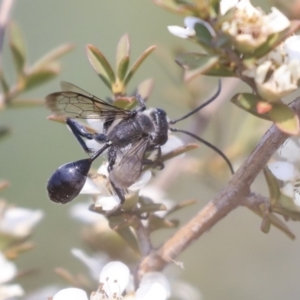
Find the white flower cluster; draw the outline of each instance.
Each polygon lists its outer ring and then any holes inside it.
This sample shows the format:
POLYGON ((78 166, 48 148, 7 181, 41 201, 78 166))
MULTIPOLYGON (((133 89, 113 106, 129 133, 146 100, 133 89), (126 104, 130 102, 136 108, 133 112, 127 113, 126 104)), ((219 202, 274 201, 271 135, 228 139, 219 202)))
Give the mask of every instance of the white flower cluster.
POLYGON ((279 180, 283 182, 280 192, 284 195, 292 199, 297 206, 300 206, 300 158, 299 154, 300 150, 300 143, 299 138, 290 138, 282 146, 278 151, 279 159, 268 164, 268 167, 274 176, 279 180))
POLYGON ((220 10, 223 15, 230 11, 233 13, 233 17, 226 21, 222 25, 222 31, 231 38, 237 48, 246 52, 251 52, 267 41, 267 40, 272 34, 281 32, 290 26, 290 22, 279 10, 274 7, 271 8, 271 13, 267 14, 262 10, 253 6, 249 0, 222 0, 220 3, 220 10))
MULTIPOLYGON (((234 48, 240 51, 242 59, 245 54, 251 55, 253 52, 261 47, 268 47, 267 43, 269 39, 276 38, 276 34, 280 34, 289 28, 291 24, 286 16, 273 6, 271 9, 271 13, 267 14, 260 8, 254 7, 249 0, 220 0, 220 14, 225 17, 221 27, 223 34, 229 38, 234 48)), ((259 95, 267 101, 275 101, 298 89, 300 77, 300 36, 295 35, 288 38, 283 42, 272 50, 266 55, 256 60, 248 61, 243 72, 244 76, 254 79, 259 95)), ((214 31, 208 23, 194 17, 186 17, 184 21, 185 28, 177 26, 168 26, 169 31, 178 37, 194 39, 196 34, 194 26, 198 23, 204 24, 214 36, 214 31)))
POLYGON ((66 300, 70 299, 75 300, 98 300, 102 299, 113 300, 127 299, 144 300, 166 300, 170 295, 170 287, 166 278, 160 273, 155 272, 146 274, 142 279, 138 288, 135 292, 131 287, 132 285, 130 272, 128 267, 124 263, 117 261, 108 263, 104 266, 100 274, 99 279, 100 284, 98 290, 92 293, 89 299, 85 291, 77 288, 68 288, 61 290, 53 296, 53 300, 66 300))

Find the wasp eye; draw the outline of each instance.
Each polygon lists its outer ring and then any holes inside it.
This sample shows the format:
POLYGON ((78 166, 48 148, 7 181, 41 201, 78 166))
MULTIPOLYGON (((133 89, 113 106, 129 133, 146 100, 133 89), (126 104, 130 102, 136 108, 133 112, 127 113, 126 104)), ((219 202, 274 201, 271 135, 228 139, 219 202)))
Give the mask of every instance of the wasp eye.
POLYGON ((49 180, 47 185, 48 195, 51 200, 57 203, 65 204, 71 201, 78 195, 86 181, 89 170, 91 166, 92 161, 89 159, 84 159, 78 161, 65 164, 61 166, 54 172, 49 180))

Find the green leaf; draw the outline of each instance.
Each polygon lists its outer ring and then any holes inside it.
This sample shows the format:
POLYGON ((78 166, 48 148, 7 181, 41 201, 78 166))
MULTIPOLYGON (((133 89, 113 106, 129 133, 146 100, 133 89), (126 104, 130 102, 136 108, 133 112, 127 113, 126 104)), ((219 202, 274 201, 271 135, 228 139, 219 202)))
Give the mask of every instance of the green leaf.
POLYGON ((140 249, 135 235, 129 226, 118 226, 126 221, 123 215, 119 215, 121 216, 111 217, 109 219, 109 224, 110 228, 116 231, 128 245, 136 254, 140 255, 140 249), (117 227, 117 230, 114 229, 117 227))
POLYGON ((148 99, 152 92, 154 84, 154 80, 151 78, 145 80, 139 84, 136 91, 136 95, 140 95, 143 99, 148 99))
POLYGON ((0 72, 0 82, 4 95, 6 95, 9 91, 9 86, 3 72, 2 71, 1 69, 0 72))
POLYGON ((112 68, 109 63, 101 52, 95 46, 91 45, 87 45, 86 49, 88 58, 91 64, 96 72, 104 83, 104 85, 105 83, 110 90, 112 86, 116 79, 113 71, 112 68))
POLYGON ((207 46, 210 46, 213 38, 210 32, 207 27, 203 24, 199 23, 196 23, 194 27, 195 33, 196 31, 196 35, 195 37, 197 41, 201 44, 203 44, 207 46))
POLYGON ((268 113, 270 118, 282 132, 284 132, 290 135, 298 135, 299 133, 299 119, 296 113, 285 104, 280 102, 275 102, 277 103, 272 104, 273 106, 272 110, 268 113))
POLYGON ((117 47, 116 62, 117 75, 120 81, 122 81, 125 77, 128 67, 129 63, 130 51, 130 43, 128 34, 126 34, 121 37, 117 47))
POLYGON ((23 74, 24 69, 26 61, 26 54, 25 47, 21 33, 18 26, 14 23, 12 21, 9 26, 9 38, 10 42, 9 43, 10 47, 13 57, 17 72, 19 76, 23 74))
POLYGON ((218 56, 210 56, 205 54, 197 53, 183 53, 179 55, 178 55, 175 60, 179 65, 185 69, 189 70, 193 70, 201 68, 207 69, 213 67, 218 61, 218 56))
POLYGON ((279 199, 281 195, 281 194, 278 181, 277 179, 269 169, 267 166, 263 169, 264 174, 267 184, 269 192, 270 201, 270 205, 274 205, 279 199))
POLYGON ((50 67, 48 66, 50 65, 62 56, 74 49, 74 45, 70 44, 66 44, 56 48, 42 57, 42 58, 32 65, 31 70, 34 70, 46 67, 50 67))
POLYGON ((165 205, 160 203, 145 203, 136 211, 141 214, 146 213, 151 213, 159 211, 166 211, 167 209, 165 205))
POLYGON ((32 72, 31 71, 28 75, 27 73, 26 76, 24 79, 24 92, 26 89, 26 91, 32 88, 42 84, 50 80, 56 76, 59 72, 60 71, 59 68, 42 68, 36 71, 32 72))
POLYGON ((157 46, 150 46, 149 48, 145 50, 142 54, 136 61, 131 68, 126 77, 124 81, 125 86, 127 85, 131 78, 137 70, 139 67, 143 62, 152 52, 156 47, 157 46))
POLYGON ((173 220, 168 220, 155 215, 151 215, 148 220, 149 228, 151 232, 161 229, 166 229, 175 228, 179 225, 179 221, 175 219, 173 220))
POLYGON ((285 104, 279 101, 271 103, 266 101, 260 97, 249 93, 240 93, 242 94, 237 94, 230 100, 235 104, 241 108, 262 119, 268 120, 274 122, 279 129, 284 132, 291 135, 297 135, 299 132, 299 119, 295 112, 291 109, 285 104), (259 113, 257 110, 260 104, 264 104, 270 108, 264 113, 259 113))
POLYGON ((207 56, 208 57, 203 57, 200 59, 199 60, 199 67, 194 69, 189 69, 185 70, 184 76, 184 80, 187 81, 189 81, 200 75, 207 74, 211 69, 215 67, 218 62, 218 57, 214 56, 213 57, 207 56))
POLYGON ((182 0, 153 0, 153 2, 157 5, 162 7, 174 13, 175 13, 183 15, 197 15, 197 9, 195 6, 195 5, 189 3, 189 2, 182 0))

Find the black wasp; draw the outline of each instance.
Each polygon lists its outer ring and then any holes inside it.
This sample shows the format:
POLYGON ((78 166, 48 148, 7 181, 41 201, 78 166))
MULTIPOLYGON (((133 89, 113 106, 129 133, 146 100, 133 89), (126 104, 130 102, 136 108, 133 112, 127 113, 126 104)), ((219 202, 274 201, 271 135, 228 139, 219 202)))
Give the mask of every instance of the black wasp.
POLYGON ((160 160, 161 148, 168 140, 168 130, 187 134, 210 147, 223 157, 233 173, 233 169, 230 162, 223 152, 203 139, 189 132, 170 127, 172 125, 190 116, 198 111, 218 97, 221 91, 220 81, 218 90, 214 96, 204 103, 186 115, 176 120, 168 121, 165 110, 157 108, 146 109, 145 101, 137 95, 138 105, 134 110, 123 109, 115 106, 92 95, 70 83, 61 82, 62 91, 53 93, 46 97, 46 104, 49 109, 56 114, 66 116, 66 123, 86 153, 91 154, 89 158, 65 164, 58 168, 49 179, 47 187, 49 197, 52 201, 64 204, 71 201, 78 195, 86 181, 92 162, 107 149, 109 179, 112 186, 123 204, 125 197, 126 189, 134 183, 140 176, 145 165, 156 167, 164 167, 160 160), (74 118, 89 119, 104 119, 103 132, 99 133, 90 133, 81 125, 72 119, 74 118), (95 141, 102 145, 100 149, 93 153, 82 138, 95 141), (158 152, 155 160, 146 159, 147 153, 154 150, 158 152))

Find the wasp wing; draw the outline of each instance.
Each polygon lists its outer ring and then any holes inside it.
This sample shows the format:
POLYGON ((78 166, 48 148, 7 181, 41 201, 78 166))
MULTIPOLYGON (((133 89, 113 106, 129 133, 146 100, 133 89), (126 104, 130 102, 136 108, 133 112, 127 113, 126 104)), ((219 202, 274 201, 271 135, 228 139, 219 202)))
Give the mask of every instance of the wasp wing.
MULTIPOLYGON (((139 179, 140 175, 141 175, 145 153, 149 145, 149 138, 145 138, 140 140, 127 151, 117 160, 109 174, 109 178, 113 183, 116 188, 121 188, 126 189, 139 179)), ((117 155, 122 155, 121 153, 117 155)))
POLYGON ((106 120, 119 118, 123 118, 131 115, 131 111, 117 107, 89 93, 70 83, 66 82, 62 82, 61 84, 63 92, 56 92, 51 94, 46 97, 46 104, 49 109, 53 112, 58 115, 64 115, 71 118, 94 119, 106 119, 106 120))

